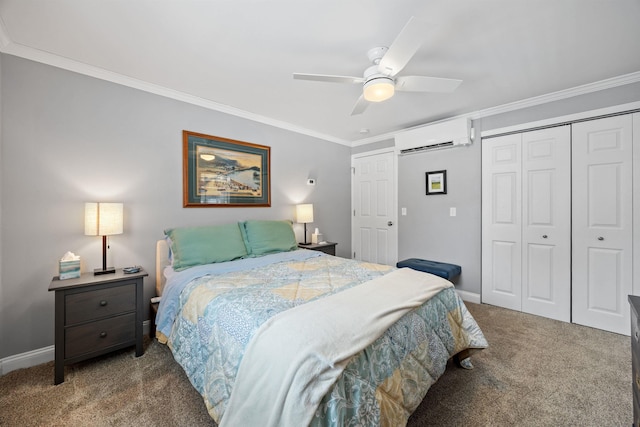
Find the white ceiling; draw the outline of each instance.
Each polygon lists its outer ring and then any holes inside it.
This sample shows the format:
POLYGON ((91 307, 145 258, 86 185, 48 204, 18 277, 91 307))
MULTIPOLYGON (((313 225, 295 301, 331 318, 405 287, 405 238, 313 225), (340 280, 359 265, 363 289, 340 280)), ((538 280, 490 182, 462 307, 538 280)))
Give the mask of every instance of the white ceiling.
POLYGON ((348 145, 379 140, 402 129, 447 118, 480 111, 609 79, 619 82, 640 81, 640 1, 632 0, 281 0, 0 0, 0 51, 70 69, 348 145), (399 92, 387 102, 372 104, 362 115, 349 115, 361 91, 361 86, 293 80, 292 72, 360 76, 369 63, 366 54, 370 48, 391 43, 412 15, 425 22, 425 42, 400 75, 424 75, 462 79, 462 85, 452 94, 399 92))

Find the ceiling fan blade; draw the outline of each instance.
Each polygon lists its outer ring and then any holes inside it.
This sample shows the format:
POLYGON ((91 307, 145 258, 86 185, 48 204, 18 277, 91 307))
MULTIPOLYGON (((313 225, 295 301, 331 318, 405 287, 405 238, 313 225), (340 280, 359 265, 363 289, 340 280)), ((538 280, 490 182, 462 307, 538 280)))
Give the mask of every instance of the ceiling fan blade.
POLYGON ((294 79, 315 81, 337 83, 363 83, 365 79, 361 77, 343 76, 330 75, 316 74, 294 73, 293 76, 294 79))
POLYGON ((356 115, 360 114, 364 112, 368 106, 369 102, 365 100, 363 95, 361 95, 354 106, 351 115, 356 115))
POLYGON ((388 50, 381 60, 378 66, 378 70, 382 73, 394 76, 404 68, 420 47, 424 40, 426 24, 412 16, 407 23, 390 46, 388 50))
POLYGON ((404 76, 396 79, 395 88, 397 91, 420 92, 440 92, 442 93, 455 91, 462 82, 462 80, 446 78, 442 78, 421 76, 404 76))

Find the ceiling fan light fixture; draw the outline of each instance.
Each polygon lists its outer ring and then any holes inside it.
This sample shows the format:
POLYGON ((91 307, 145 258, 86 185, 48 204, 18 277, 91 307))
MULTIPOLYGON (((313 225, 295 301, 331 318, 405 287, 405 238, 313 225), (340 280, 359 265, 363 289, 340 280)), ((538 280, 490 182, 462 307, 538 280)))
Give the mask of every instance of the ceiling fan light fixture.
POLYGON ((364 98, 368 101, 373 102, 380 102, 391 98, 395 93, 394 83, 392 79, 388 77, 377 77, 379 78, 370 79, 364 84, 363 91, 364 98))

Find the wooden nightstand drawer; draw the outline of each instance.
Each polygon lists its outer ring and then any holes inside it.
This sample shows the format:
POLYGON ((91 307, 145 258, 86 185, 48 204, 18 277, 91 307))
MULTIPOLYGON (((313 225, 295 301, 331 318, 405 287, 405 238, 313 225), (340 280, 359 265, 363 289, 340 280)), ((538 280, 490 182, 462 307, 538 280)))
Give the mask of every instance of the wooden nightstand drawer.
POLYGON ((65 324, 70 325, 102 318, 130 311, 135 311, 136 307, 135 290, 135 281, 130 284, 104 289, 67 295, 65 299, 66 309, 65 324))
POLYGON ((135 313, 132 313, 68 328, 65 330, 65 358, 72 358, 86 353, 99 351, 125 342, 134 342, 136 337, 135 322, 135 313))
POLYGON ((66 329, 64 339, 65 359, 69 359, 86 353, 99 351, 125 342, 133 342, 136 337, 135 319, 136 317, 135 313, 131 313, 78 326, 74 326, 66 329))

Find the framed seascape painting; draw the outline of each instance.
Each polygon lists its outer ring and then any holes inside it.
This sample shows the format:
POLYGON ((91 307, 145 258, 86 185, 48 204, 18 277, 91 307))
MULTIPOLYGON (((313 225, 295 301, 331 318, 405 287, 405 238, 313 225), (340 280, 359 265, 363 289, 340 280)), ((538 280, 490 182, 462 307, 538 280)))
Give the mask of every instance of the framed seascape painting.
POLYGON ((183 207, 270 207, 270 147, 187 131, 183 131, 183 207))
POLYGON ((426 195, 447 194, 446 170, 442 170, 440 171, 426 172, 426 195))

